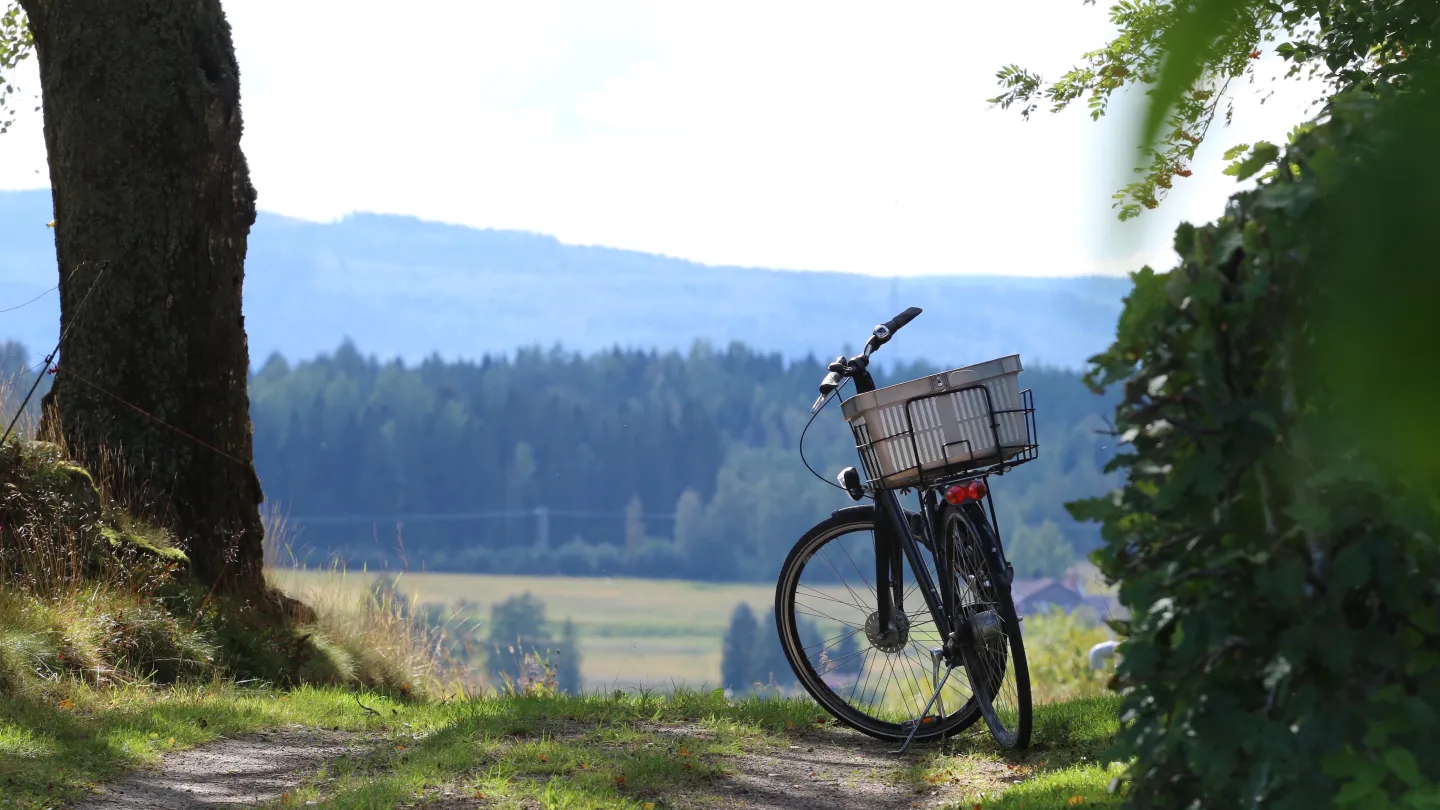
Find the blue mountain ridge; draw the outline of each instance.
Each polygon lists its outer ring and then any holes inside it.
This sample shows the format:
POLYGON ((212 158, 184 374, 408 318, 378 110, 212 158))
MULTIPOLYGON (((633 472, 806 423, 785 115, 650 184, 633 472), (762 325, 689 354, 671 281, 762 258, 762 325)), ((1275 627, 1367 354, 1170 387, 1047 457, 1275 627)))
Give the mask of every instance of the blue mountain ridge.
MULTIPOLYGON (((552 237, 524 232, 476 229, 392 215, 354 214, 332 223, 309 222, 261 212, 252 231, 247 262, 244 309, 253 365, 275 352, 296 360, 332 351, 348 336, 364 352, 413 363, 435 354, 447 359, 474 359, 536 345, 590 353, 618 346, 651 349, 686 349, 699 339, 719 345, 740 341, 796 360, 810 354, 826 359, 858 345, 874 325, 910 305, 926 310, 885 352, 888 360, 924 360, 957 366, 1018 352, 1028 364, 1077 368, 1110 343, 1129 279, 1099 276, 1043 278, 984 276, 879 277, 854 274, 715 266, 628 250, 564 244, 552 237)), ((49 190, 0 192, 0 340, 19 340, 39 355, 53 347, 58 331, 57 281, 49 190)))

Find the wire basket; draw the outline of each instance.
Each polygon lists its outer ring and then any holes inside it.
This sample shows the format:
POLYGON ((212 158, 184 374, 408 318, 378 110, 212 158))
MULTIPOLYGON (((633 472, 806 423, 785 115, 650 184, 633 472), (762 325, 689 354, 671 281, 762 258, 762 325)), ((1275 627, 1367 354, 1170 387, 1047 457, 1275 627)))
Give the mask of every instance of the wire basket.
POLYGON ((1018 374, 1022 369, 1017 355, 899 384, 848 399, 842 406, 862 461, 866 487, 873 491, 935 485, 953 478, 1001 472, 1039 457, 1032 391, 1018 389, 1018 374))

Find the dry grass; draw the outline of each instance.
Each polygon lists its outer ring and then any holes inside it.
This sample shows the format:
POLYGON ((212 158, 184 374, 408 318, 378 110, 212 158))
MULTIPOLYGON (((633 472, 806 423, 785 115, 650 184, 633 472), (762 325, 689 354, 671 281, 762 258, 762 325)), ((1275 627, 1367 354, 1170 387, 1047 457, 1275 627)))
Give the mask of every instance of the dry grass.
POLYGON ((11 438, 0 450, 0 601, 0 692, 14 696, 63 687, 69 681, 98 686, 204 678, 215 673, 218 646, 192 622, 179 621, 161 597, 174 592, 186 558, 166 545, 163 532, 143 529, 118 515, 101 495, 89 473, 67 462, 59 446, 11 438))
POLYGON ((369 684, 387 684, 404 694, 476 694, 486 686, 482 673, 473 670, 447 652, 446 628, 427 627, 413 597, 394 592, 373 592, 370 578, 355 578, 336 561, 320 569, 302 569, 292 550, 294 531, 279 508, 270 507, 262 511, 268 583, 315 610, 316 622, 303 628, 337 668, 333 679, 369 684), (290 575, 303 570, 302 579, 290 575))

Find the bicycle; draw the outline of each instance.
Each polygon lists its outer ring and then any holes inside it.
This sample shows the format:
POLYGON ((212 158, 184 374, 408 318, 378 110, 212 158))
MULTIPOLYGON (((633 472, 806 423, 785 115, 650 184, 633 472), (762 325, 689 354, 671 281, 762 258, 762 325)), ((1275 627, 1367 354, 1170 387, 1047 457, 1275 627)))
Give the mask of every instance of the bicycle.
POLYGON ((847 466, 836 479, 854 502, 869 498, 874 503, 841 508, 806 532, 790 552, 777 580, 775 614, 782 646, 799 683, 836 720, 871 737, 904 743, 895 753, 903 754, 913 742, 944 739, 968 729, 982 717, 998 745, 1021 750, 1029 745, 1032 724, 1029 676, 1020 623, 1010 591, 1015 572, 1004 554, 988 480, 1038 456, 1032 392, 1018 390, 1018 355, 879 389, 868 369, 871 355, 922 311, 913 307, 875 328, 860 355, 831 362, 811 412, 811 423, 849 380, 856 393, 841 402, 866 474, 847 466), (819 582, 811 585, 800 580, 818 560, 819 582), (906 509, 900 495, 917 493, 919 510, 906 509), (841 570, 848 564, 859 576, 859 586, 846 582, 841 570), (815 597, 821 608, 797 608, 797 597, 815 597), (960 695, 959 677, 950 677, 955 669, 964 669, 968 694, 960 695), (834 617, 843 609, 854 609, 857 624, 834 617), (908 612, 905 603, 918 592, 923 604, 908 612), (917 665, 918 670, 898 675, 896 665, 917 665), (858 539, 852 552, 841 541, 858 539), (865 577, 871 563, 874 585, 865 577))

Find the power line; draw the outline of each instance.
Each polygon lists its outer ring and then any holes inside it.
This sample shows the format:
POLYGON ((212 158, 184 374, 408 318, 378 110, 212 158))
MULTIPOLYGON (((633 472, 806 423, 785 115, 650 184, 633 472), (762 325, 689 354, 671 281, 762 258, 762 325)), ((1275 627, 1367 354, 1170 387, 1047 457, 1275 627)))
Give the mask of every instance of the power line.
MULTIPOLYGON (((550 516, 595 519, 626 520, 627 516, 621 511, 608 512, 602 511, 549 509, 543 507, 529 510, 501 510, 455 513, 413 513, 378 515, 343 515, 291 516, 286 518, 287 522, 299 524, 351 524, 425 522, 456 522, 504 519, 535 518, 540 513, 550 516)), ((675 513, 644 513, 640 517, 646 520, 675 520, 675 513)))
POLYGON ((25 307, 36 302, 50 293, 59 289, 58 283, 56 286, 48 289, 31 299, 21 304, 0 310, 0 314, 11 312, 25 307))

